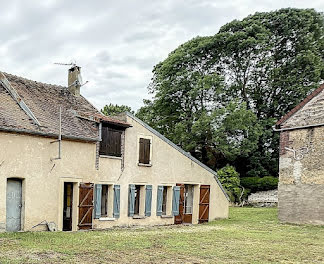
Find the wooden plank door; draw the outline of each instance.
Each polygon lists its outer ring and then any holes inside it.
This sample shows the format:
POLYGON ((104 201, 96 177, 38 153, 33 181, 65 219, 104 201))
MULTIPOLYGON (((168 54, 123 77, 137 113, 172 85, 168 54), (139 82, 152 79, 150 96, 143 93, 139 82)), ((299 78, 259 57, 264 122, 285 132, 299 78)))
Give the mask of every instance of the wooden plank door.
POLYGON ((209 216, 209 210, 210 192, 210 185, 201 185, 200 188, 200 193, 199 212, 199 223, 201 223, 208 222, 209 216))
POLYGON ((173 223, 178 224, 182 224, 184 219, 184 197, 185 185, 183 184, 177 184, 175 185, 180 187, 180 191, 179 208, 179 215, 175 216, 175 222, 173 223))
POLYGON ((79 190, 79 223, 78 225, 79 229, 91 229, 92 227, 92 222, 93 206, 94 208, 93 201, 93 194, 94 184, 92 183, 80 183, 79 190))

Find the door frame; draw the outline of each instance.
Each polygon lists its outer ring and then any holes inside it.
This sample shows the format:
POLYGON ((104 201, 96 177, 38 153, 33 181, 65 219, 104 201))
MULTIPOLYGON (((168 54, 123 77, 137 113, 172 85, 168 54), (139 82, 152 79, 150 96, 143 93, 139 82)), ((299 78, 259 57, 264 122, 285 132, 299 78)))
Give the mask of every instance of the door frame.
POLYGON ((184 182, 185 183, 178 183, 175 185, 180 187, 179 214, 179 215, 174 217, 174 224, 194 224, 198 223, 199 205, 199 186, 201 186, 197 183, 191 183, 193 182, 188 183, 184 182), (190 214, 185 215, 184 212, 185 208, 184 207, 184 199, 185 185, 191 185, 193 189, 192 188, 193 194, 193 198, 192 213, 190 214), (183 197, 183 204, 181 204, 181 197, 183 197), (183 212, 181 213, 180 211, 182 207, 183 212), (183 221, 186 220, 186 222, 183 221))
POLYGON ((70 182, 66 182, 64 183, 63 198, 63 223, 62 230, 64 231, 72 231, 73 215, 73 209, 74 203, 73 205, 73 200, 74 194, 73 196, 74 190, 74 183, 70 182), (68 223, 68 228, 70 229, 66 229, 64 230, 64 211, 66 207, 65 206, 67 202, 66 200, 67 198, 66 190, 67 190, 66 186, 71 186, 71 194, 70 201, 71 205, 70 208, 71 208, 69 220, 67 223, 68 223))
MULTIPOLYGON (((9 180, 18 181, 20 182, 21 194, 21 198, 20 217, 20 230, 17 231, 22 231, 24 230, 25 210, 25 179, 21 177, 8 177, 6 180, 6 189, 5 187, 6 195, 6 199, 5 204, 6 208, 5 212, 7 209, 7 194, 8 182, 9 180)), ((6 213, 5 220, 7 220, 7 211, 6 213)), ((6 224, 7 226, 7 223, 6 224)))
POLYGON ((82 180, 83 179, 69 178, 61 178, 59 182, 59 189, 58 210, 58 216, 57 220, 58 226, 58 230, 62 231, 63 229, 63 222, 64 192, 64 183, 73 183, 73 190, 72 211, 72 231, 77 231, 78 217, 79 191, 79 184, 82 180))
POLYGON ((202 223, 209 222, 210 201, 210 194, 211 186, 209 185, 200 185, 199 200, 199 216, 198 223, 202 223), (207 190, 202 198, 202 196, 203 192, 201 191, 205 189, 206 190, 207 190), (201 218, 205 216, 208 218, 201 218), (208 202, 206 201, 208 200, 208 202), (208 199, 207 198, 208 196, 208 199))

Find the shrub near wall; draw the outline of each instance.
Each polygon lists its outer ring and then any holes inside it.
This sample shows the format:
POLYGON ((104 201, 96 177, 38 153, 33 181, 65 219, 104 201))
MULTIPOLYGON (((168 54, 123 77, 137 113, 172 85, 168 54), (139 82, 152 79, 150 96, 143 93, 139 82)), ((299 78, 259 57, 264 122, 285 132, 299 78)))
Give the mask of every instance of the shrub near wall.
POLYGON ((278 185, 278 178, 271 176, 266 176, 262 178, 258 177, 247 177, 241 178, 241 184, 244 188, 248 189, 250 193, 252 193, 260 191, 265 191, 270 190, 277 189, 278 185))

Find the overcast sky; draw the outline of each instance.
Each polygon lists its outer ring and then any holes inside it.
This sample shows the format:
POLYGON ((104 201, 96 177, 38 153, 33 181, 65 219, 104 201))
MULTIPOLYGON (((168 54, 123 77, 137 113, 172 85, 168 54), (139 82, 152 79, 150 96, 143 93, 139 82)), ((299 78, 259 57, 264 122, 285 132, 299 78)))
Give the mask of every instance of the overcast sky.
POLYGON ((147 92, 147 87, 151 79, 153 66, 167 57, 169 53, 183 43, 196 36, 214 35, 222 25, 235 19, 241 19, 258 11, 269 11, 285 7, 314 8, 319 11, 324 11, 324 0, 302 0, 289 1, 281 0, 175 0, 122 0, 110 1, 106 0, 76 1, 53 0, 31 1, 0 0, 0 24, 1 28, 0 47, 0 70, 38 81, 63 85, 67 85, 67 66, 56 66, 53 62, 70 62, 74 59, 82 69, 83 80, 90 82, 82 87, 81 93, 86 97, 99 109, 109 103, 130 105, 135 110, 142 106, 142 99, 150 97, 147 92))

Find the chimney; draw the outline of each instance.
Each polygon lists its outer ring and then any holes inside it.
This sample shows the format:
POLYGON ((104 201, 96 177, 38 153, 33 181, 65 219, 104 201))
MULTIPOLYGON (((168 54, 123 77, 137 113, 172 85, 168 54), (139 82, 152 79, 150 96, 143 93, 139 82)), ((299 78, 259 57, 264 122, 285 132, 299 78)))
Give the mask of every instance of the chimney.
POLYGON ((74 65, 73 67, 68 70, 68 90, 75 96, 80 96, 80 88, 82 84, 81 71, 81 67, 74 65))

